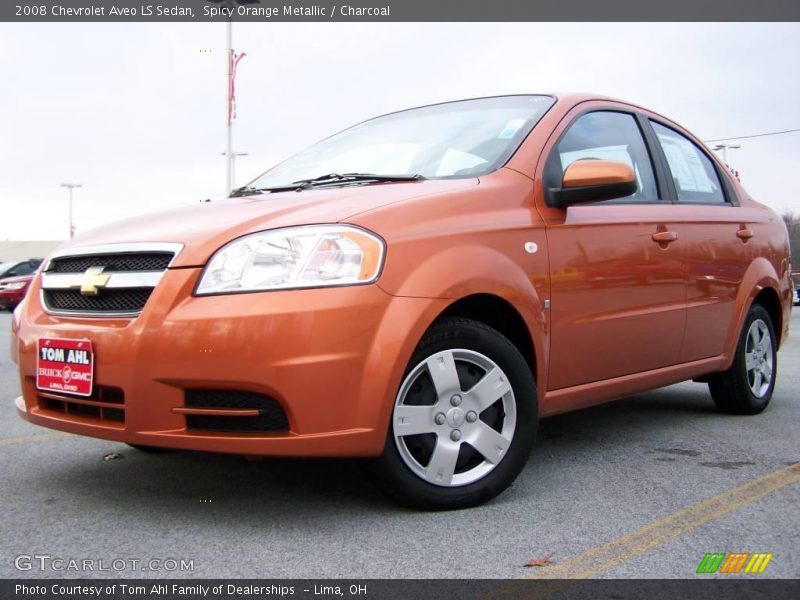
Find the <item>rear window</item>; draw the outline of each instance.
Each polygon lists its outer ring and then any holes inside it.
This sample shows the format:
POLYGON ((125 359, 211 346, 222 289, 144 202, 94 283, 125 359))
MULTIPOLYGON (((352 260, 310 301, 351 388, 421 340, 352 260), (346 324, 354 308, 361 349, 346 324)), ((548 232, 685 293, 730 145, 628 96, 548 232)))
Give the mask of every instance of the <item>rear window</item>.
POLYGON ((726 202, 726 200, 718 174, 711 159, 690 140, 677 132, 658 123, 651 122, 655 132, 668 163, 679 201, 721 204, 726 202))

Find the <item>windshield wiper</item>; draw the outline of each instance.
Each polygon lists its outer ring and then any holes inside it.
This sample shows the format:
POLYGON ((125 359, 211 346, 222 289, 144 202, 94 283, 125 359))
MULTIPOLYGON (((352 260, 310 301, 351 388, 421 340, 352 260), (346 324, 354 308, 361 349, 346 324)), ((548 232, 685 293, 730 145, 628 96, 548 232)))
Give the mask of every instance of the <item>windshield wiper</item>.
POLYGON ((426 178, 420 174, 406 175, 383 175, 368 173, 346 173, 344 174, 332 173, 313 178, 296 181, 292 183, 301 186, 320 186, 367 182, 404 182, 421 181, 426 178))
POLYGON ((291 184, 291 185, 271 187, 258 188, 250 186, 243 186, 234 190, 230 193, 229 197, 241 197, 255 195, 272 192, 299 191, 308 186, 297 184, 291 184))
POLYGON ((261 194, 267 192, 299 191, 314 187, 321 187, 339 185, 346 185, 350 183, 410 182, 426 180, 424 176, 418 174, 410 175, 382 175, 366 173, 348 173, 342 174, 333 173, 309 179, 299 180, 283 186, 258 188, 250 186, 243 186, 232 191, 229 197, 241 197, 261 194))

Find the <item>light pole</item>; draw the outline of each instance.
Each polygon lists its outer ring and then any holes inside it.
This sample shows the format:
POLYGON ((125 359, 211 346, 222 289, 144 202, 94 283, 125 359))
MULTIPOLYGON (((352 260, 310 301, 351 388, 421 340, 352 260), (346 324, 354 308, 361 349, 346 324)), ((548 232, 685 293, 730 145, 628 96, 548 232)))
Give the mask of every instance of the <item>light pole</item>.
POLYGON ((727 149, 737 149, 741 148, 741 145, 721 143, 714 145, 713 151, 722 151, 723 164, 728 165, 727 160, 727 149))
POLYGON ((62 183, 59 187, 64 187, 68 189, 69 197, 69 236, 70 238, 74 237, 73 214, 73 189, 76 188, 82 187, 82 184, 68 183, 62 183))
POLYGON ((237 5, 259 4, 261 0, 205 0, 208 2, 225 5, 230 10, 226 26, 226 51, 225 56, 227 64, 226 75, 226 152, 222 153, 226 157, 225 180, 225 196, 229 195, 233 188, 233 164, 236 155, 232 150, 232 129, 234 93, 234 80, 237 61, 244 55, 234 56, 233 47, 233 15, 237 5))
POLYGON ((230 194, 233 188, 233 171, 232 164, 235 159, 232 152, 232 125, 233 77, 234 61, 232 43, 232 18, 228 19, 226 33, 226 55, 227 67, 226 86, 227 90, 226 105, 227 122, 226 131, 226 168, 225 179, 226 177, 225 192, 226 197, 230 194))
MULTIPOLYGON (((236 188, 235 169, 235 162, 237 157, 248 156, 249 153, 245 152, 233 152, 231 155, 231 160, 227 161, 230 167, 230 188, 231 190, 236 188)), ((225 156, 228 154, 224 151, 221 155, 225 156)))

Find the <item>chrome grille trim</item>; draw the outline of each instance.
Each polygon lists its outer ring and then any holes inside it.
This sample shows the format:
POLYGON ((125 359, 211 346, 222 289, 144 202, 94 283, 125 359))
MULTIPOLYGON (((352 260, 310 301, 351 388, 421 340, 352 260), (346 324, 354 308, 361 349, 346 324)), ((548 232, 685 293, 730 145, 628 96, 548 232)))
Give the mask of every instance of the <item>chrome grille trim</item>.
MULTIPOLYGON (((105 286, 107 288, 134 288, 149 287, 154 288, 163 276, 164 272, 147 271, 143 272, 109 272, 109 279, 105 286)), ((42 288, 47 290, 60 289, 73 289, 81 286, 85 276, 84 273, 66 273, 48 274, 46 271, 42 276, 42 288)))
POLYGON ((58 250, 47 258, 43 271, 47 271, 51 265, 51 261, 59 258, 109 254, 141 253, 156 252, 170 252, 174 253, 173 259, 168 266, 168 269, 183 248, 183 244, 177 243, 158 243, 136 242, 138 243, 114 244, 109 244, 68 248, 62 250, 58 250))
POLYGON ((130 243, 87 246, 60 250, 48 257, 41 276, 40 302, 46 313, 58 316, 102 318, 133 318, 141 314, 141 309, 130 311, 90 310, 74 310, 60 309, 49 306, 47 300, 47 292, 79 289, 84 281, 86 272, 48 272, 55 260, 83 257, 101 257, 105 255, 136 255, 158 253, 171 253, 172 257, 164 270, 158 271, 107 271, 108 279, 103 288, 117 290, 131 290, 154 289, 183 248, 183 244, 169 243, 130 243))

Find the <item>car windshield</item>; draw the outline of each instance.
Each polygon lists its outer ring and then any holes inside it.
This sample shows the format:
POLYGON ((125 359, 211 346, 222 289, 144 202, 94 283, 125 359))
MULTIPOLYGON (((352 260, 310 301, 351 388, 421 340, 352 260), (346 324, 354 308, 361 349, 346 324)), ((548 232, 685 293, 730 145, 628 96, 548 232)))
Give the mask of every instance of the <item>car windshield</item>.
POLYGON ((421 176, 425 178, 445 178, 474 177, 488 173, 504 165, 531 130, 555 101, 549 96, 528 95, 487 98, 446 103, 398 112, 366 121, 320 142, 271 169, 250 184, 251 188, 267 188, 287 186, 298 181, 311 179, 330 174, 366 174, 384 176, 421 176))

